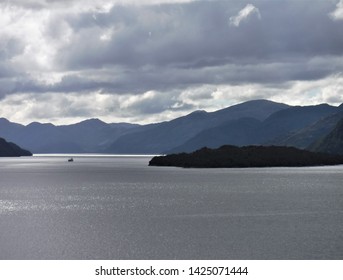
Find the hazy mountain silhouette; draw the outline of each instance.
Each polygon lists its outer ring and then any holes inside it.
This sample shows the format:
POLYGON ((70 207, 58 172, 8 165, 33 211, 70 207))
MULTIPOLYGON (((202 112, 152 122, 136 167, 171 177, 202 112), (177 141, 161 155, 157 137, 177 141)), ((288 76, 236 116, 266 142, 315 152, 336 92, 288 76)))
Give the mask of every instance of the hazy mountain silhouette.
POLYGON ((26 125, 14 123, 0 117, 0 136, 18 145, 35 153, 71 153, 100 152, 124 154, 153 154, 179 152, 190 152, 205 147, 217 148, 223 145, 234 145, 238 146, 255 145, 273 145, 294 146, 300 148, 305 148, 330 133, 343 116, 343 106, 336 107, 325 104, 313 106, 291 106, 266 100, 254 100, 232 106, 215 112, 197 111, 185 116, 172 120, 154 124, 142 125, 123 123, 106 123, 98 119, 90 119, 75 124, 58 126, 48 123, 44 124, 36 122, 26 125))
POLYGON ((97 119, 86 120, 76 124, 57 126, 49 123, 41 124, 43 123, 33 122, 26 126, 10 122, 3 118, 0 121, 0 136, 14 142, 23 147, 35 153, 68 153, 91 152, 100 152, 117 138, 135 128, 139 127, 140 125, 123 123, 112 124, 108 124, 97 119))
POLYGON ((256 119, 252 118, 239 118, 241 119, 229 121, 221 125, 212 128, 206 129, 202 131, 187 141, 182 145, 165 152, 166 154, 173 153, 186 152, 190 152, 194 151, 203 147, 213 148, 217 148, 225 144, 240 146, 248 145, 252 143, 255 136, 254 135, 256 131, 261 125, 262 122, 256 119))
MULTIPOLYGON (((243 118, 225 123, 225 124, 212 128, 204 130, 187 141, 183 144, 170 150, 165 153, 188 152, 194 151, 202 147, 217 148, 223 145, 234 145, 238 146, 255 145, 266 145, 275 144, 280 145, 280 142, 288 137, 293 133, 302 129, 338 111, 337 107, 322 104, 315 106, 297 106, 284 109, 271 114, 268 118, 261 122, 255 119, 249 119, 243 118)), ((320 133, 318 137, 323 136, 320 133)))
MULTIPOLYGON (((172 149, 181 145, 202 131, 214 127, 221 125, 227 122, 237 120, 241 118, 252 118, 258 121, 262 121, 272 114, 278 111, 290 107, 287 105, 265 100, 253 100, 236 105, 217 111, 209 113, 202 111, 197 111, 185 116, 166 122, 161 123, 151 127, 151 126, 138 132, 125 135, 121 137, 111 145, 107 151, 111 153, 161 153, 172 149)), ((232 126, 240 126, 233 123, 232 126)))

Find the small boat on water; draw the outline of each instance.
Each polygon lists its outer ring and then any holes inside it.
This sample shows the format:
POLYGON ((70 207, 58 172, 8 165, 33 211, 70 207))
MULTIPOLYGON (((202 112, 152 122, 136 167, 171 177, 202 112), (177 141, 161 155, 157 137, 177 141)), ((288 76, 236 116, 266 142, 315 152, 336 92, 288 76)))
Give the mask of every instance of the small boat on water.
POLYGON ((73 162, 75 160, 73 158, 69 158, 68 161, 69 162, 73 162))

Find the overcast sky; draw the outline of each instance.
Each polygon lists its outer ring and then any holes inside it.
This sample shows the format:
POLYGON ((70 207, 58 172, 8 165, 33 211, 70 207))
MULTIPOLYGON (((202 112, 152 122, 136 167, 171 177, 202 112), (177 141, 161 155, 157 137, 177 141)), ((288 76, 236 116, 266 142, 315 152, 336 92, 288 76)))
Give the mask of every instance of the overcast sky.
POLYGON ((343 0, 236 0, 208 1, 128 0, 124 1, 90 0, 0 0, 0 117, 5 117, 12 121, 26 124, 35 121, 59 124, 70 123, 96 117, 108 122, 125 122, 148 123, 171 119, 199 109, 211 111, 249 100, 263 98, 294 105, 304 105, 326 103, 337 105, 343 103, 343 0))

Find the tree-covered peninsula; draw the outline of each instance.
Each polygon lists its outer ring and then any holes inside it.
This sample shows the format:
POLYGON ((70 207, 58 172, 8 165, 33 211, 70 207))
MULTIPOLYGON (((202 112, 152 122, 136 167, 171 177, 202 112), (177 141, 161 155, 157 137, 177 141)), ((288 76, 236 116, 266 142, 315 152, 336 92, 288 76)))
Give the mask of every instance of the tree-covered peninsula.
POLYGON ((312 152, 291 147, 271 146, 252 146, 238 147, 229 145, 225 145, 217 149, 210 149, 206 147, 191 153, 172 154, 163 156, 157 156, 151 159, 149 163, 150 166, 171 166, 184 167, 207 168, 261 167, 292 167, 309 166, 334 165, 343 164, 343 156, 339 155, 332 155, 321 153, 312 152))

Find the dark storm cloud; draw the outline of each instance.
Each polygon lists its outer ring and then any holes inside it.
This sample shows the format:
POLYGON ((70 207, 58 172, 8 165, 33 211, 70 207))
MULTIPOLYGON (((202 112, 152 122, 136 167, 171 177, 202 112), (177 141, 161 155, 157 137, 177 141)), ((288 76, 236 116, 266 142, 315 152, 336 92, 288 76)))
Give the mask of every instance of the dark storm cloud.
MULTIPOLYGON (((169 4, 145 6, 129 5, 116 5, 107 13, 90 12, 61 15, 60 21, 66 22, 72 30, 71 39, 59 49, 55 57, 55 63, 67 71, 71 70, 80 71, 119 67, 130 76, 122 75, 123 80, 112 84, 119 86, 132 78, 128 90, 134 87, 139 91, 140 86, 145 90, 155 84, 158 88, 180 86, 177 84, 249 82, 269 83, 273 76, 279 82, 300 79, 311 80, 332 74, 331 69, 311 69, 307 71, 309 59, 320 56, 341 56, 343 52, 343 25, 341 21, 333 21, 329 14, 335 9, 337 1, 278 1, 261 0, 257 1, 201 1, 179 4, 169 4), (235 26, 230 24, 230 18, 237 16, 248 4, 258 11, 259 17, 253 16, 235 26), (265 79, 256 71, 256 67, 260 68, 262 73, 266 75, 265 79), (280 68, 269 67, 276 62, 280 68), (182 77, 177 73, 182 71, 182 77), (166 80, 165 73, 169 75, 166 80), (223 71, 228 70, 229 74, 223 71)), ((0 57, 12 55, 24 50, 17 38, 8 41, 8 45, 0 48, 0 57)), ((56 20, 45 31, 52 38, 62 36, 64 31, 56 20)), ((39 5, 58 2, 61 6, 64 1, 29 1, 27 5, 39 5)), ((101 86, 98 81, 94 81, 94 86, 101 86)), ((62 90, 64 81, 57 86, 62 90)), ((82 81, 80 90, 85 89, 82 81)), ((112 87, 106 82, 104 87, 112 87)), ((337 70, 342 70, 340 64, 337 70)), ((75 78, 76 83, 81 82, 75 78)))
POLYGON ((252 61, 272 58, 277 60, 291 56, 336 55, 341 55, 343 51, 343 34, 342 23, 332 21, 328 14, 335 6, 329 1, 295 1, 253 1, 261 12, 261 19, 244 22, 239 27, 229 26, 229 18, 236 13, 246 5, 244 1, 208 1, 183 4, 152 6, 114 6, 109 13, 93 14, 82 14, 68 21, 77 34, 65 49, 68 66, 82 66, 95 67, 107 64, 141 65, 148 64, 165 66, 173 64, 186 64, 193 63, 200 59, 231 59, 238 64, 240 59, 252 61), (107 41, 101 41, 99 34, 106 28, 114 28, 113 36, 107 41), (99 52, 94 52, 97 47, 99 52))
MULTIPOLYGON (((153 84, 158 88, 178 86, 182 84, 206 83, 269 82, 274 79, 278 82, 293 80, 308 80, 320 78, 332 74, 332 69, 308 69, 308 64, 311 58, 319 56, 333 57, 343 55, 343 22, 334 21, 328 16, 335 8, 335 1, 270 1, 202 1, 185 4, 169 4, 154 6, 114 6, 109 13, 87 13, 69 17, 67 20, 75 34, 70 42, 59 54, 57 61, 61 62, 64 68, 77 70, 106 68, 114 65, 126 69, 135 69, 129 71, 132 79, 129 87, 154 89, 153 84), (260 17, 253 17, 244 21, 238 26, 231 26, 229 19, 239 13, 248 3, 252 3, 260 13, 260 17), (280 68, 270 67, 273 63, 278 64, 280 68), (264 77, 255 69, 260 68, 264 77), (169 78, 164 77, 164 72, 168 72, 169 78), (177 73, 182 71, 182 77, 177 73)), ((337 65, 338 70, 342 70, 342 65, 337 65)))

